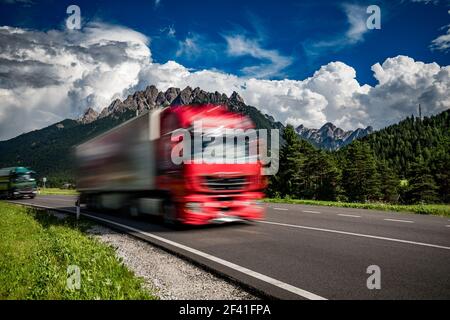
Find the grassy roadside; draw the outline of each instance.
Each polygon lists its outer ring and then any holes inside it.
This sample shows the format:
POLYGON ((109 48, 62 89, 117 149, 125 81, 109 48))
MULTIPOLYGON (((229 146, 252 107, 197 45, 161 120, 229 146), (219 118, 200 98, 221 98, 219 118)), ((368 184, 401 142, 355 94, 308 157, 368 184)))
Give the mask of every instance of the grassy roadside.
POLYGON ((440 204, 409 205, 397 205, 381 203, 352 203, 328 201, 306 200, 291 199, 273 198, 266 198, 263 202, 274 203, 287 203, 294 204, 313 205, 320 206, 341 207, 350 208, 367 209, 387 211, 391 211, 412 213, 428 215, 450 216, 450 205, 440 204))
POLYGON ((85 234, 85 230, 91 225, 85 221, 78 222, 72 217, 60 219, 43 211, 11 204, 0 202, 0 299, 155 299, 153 295, 141 287, 143 281, 126 268, 116 256, 114 249, 85 234), (81 278, 79 290, 68 290, 67 285, 67 269, 69 265, 79 266, 81 278))
POLYGON ((39 188, 39 194, 42 195, 78 195, 78 193, 76 190, 70 189, 51 188, 39 188))

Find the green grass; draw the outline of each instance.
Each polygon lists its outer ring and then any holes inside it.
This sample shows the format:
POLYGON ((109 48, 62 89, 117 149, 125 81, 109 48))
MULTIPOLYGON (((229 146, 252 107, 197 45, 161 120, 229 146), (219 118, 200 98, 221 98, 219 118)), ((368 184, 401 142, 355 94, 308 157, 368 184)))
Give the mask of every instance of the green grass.
POLYGON ((442 204, 429 204, 407 205, 400 205, 380 203, 354 203, 342 202, 328 201, 306 200, 293 199, 285 198, 267 198, 263 201, 271 203, 285 203, 309 205, 352 208, 367 209, 389 211, 405 212, 412 213, 428 215, 450 216, 450 205, 442 204))
POLYGON ((104 244, 84 232, 91 225, 82 219, 78 222, 72 217, 60 219, 43 211, 0 202, 0 299, 155 299, 153 295, 142 287, 143 281, 126 268, 116 256, 114 249, 104 244), (75 265, 80 268, 81 280, 81 286, 79 290, 71 290, 67 288, 67 269, 69 265, 75 265))
POLYGON ((78 195, 78 193, 76 190, 70 189, 51 188, 39 188, 40 195, 78 195))

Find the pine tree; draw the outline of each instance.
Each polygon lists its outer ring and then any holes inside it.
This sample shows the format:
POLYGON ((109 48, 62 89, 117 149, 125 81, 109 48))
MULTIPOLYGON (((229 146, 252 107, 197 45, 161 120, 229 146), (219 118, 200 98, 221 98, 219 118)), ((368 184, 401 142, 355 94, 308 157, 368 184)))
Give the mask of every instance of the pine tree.
POLYGON ((380 161, 378 164, 378 170, 380 177, 380 191, 382 199, 387 202, 397 202, 399 198, 399 187, 400 181, 395 173, 388 165, 386 161, 380 161))
POLYGON ((366 144, 359 141, 355 141, 346 150, 347 153, 346 162, 343 172, 342 183, 346 195, 350 201, 354 201, 365 202, 369 200, 374 200, 378 199, 380 195, 379 191, 380 185, 375 159, 369 146, 366 144))
POLYGON ((304 159, 301 153, 301 143, 297 134, 292 126, 288 125, 284 130, 283 135, 284 142, 285 142, 280 151, 279 158, 279 170, 277 174, 272 177, 269 187, 269 194, 283 196, 295 196, 298 192, 301 181, 300 172, 300 168, 304 159))
POLYGON ((429 169, 422 160, 413 164, 410 171, 409 176, 411 177, 409 183, 409 188, 407 192, 407 201, 411 203, 434 203, 438 201, 438 187, 433 177, 430 173, 429 169))
POLYGON ((314 195, 314 198, 320 200, 326 200, 335 201, 338 195, 339 179, 339 171, 334 161, 329 154, 324 151, 318 151, 316 160, 317 174, 317 184, 314 195))
POLYGON ((450 153, 440 152, 435 155, 433 159, 431 159, 430 164, 431 169, 434 174, 434 178, 439 187, 439 198, 440 202, 449 203, 450 201, 450 153))

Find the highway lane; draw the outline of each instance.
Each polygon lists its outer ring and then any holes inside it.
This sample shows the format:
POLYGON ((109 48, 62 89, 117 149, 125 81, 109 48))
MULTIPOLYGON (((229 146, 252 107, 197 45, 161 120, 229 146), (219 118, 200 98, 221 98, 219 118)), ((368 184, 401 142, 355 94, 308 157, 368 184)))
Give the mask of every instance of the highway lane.
MULTIPOLYGON (((249 224, 239 224, 174 231, 147 219, 132 220, 122 216, 97 213, 92 215, 132 228, 132 232, 144 234, 143 237, 239 281, 276 297, 293 299, 322 297, 329 299, 450 299, 450 231, 448 218, 371 211, 354 209, 278 204, 268 204, 266 221, 249 224), (378 265, 381 269, 381 290, 370 290, 365 286, 368 275, 365 270, 371 265, 378 265), (273 279, 281 281, 281 285, 274 284, 273 279)), ((39 196, 33 200, 20 200, 20 202, 31 203, 49 207, 66 208, 73 211, 74 197, 62 196, 39 196)))
POLYGON ((367 234, 406 240, 429 243, 446 246, 450 246, 450 237, 447 226, 450 222, 449 217, 429 216, 404 213, 345 208, 310 206, 302 205, 280 204, 268 204, 268 210, 266 216, 266 221, 274 221, 289 224, 298 224, 303 226, 307 226, 367 234))

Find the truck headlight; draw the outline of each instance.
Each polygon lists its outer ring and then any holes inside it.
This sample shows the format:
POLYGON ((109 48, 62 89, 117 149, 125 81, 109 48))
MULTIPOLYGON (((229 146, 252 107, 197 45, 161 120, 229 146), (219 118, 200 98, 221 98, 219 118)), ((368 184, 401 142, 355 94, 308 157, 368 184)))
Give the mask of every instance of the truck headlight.
POLYGON ((186 206, 185 204, 187 210, 195 212, 200 212, 201 210, 201 203, 199 202, 188 202, 187 204, 186 202, 186 206))

